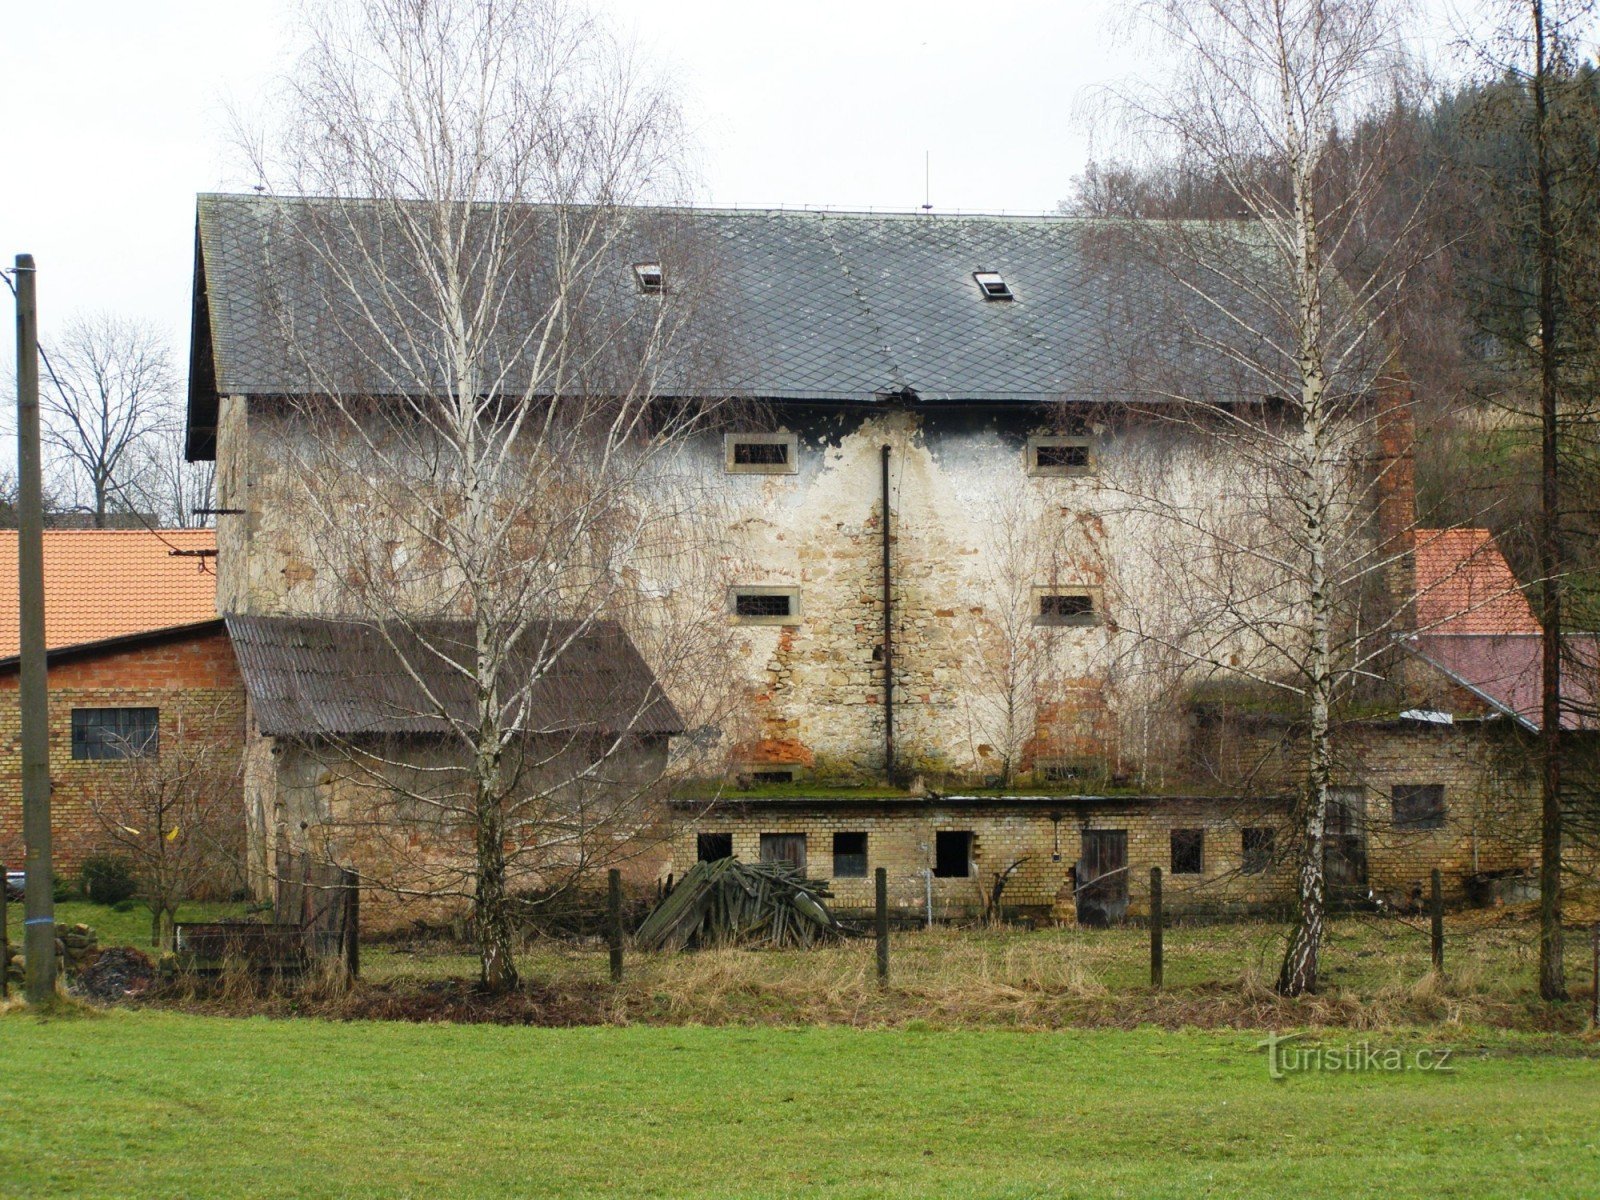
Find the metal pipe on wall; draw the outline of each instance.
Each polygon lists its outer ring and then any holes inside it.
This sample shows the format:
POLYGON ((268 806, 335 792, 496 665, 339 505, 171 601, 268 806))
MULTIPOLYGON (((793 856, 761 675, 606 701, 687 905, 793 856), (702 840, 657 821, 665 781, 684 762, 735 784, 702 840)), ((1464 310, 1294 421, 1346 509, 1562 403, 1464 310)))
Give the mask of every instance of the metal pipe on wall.
POLYGON ((890 445, 884 444, 881 448, 881 524, 883 628, 882 643, 885 757, 885 774, 887 783, 893 787, 897 778, 894 742, 893 643, 892 635, 893 621, 890 528, 890 445))

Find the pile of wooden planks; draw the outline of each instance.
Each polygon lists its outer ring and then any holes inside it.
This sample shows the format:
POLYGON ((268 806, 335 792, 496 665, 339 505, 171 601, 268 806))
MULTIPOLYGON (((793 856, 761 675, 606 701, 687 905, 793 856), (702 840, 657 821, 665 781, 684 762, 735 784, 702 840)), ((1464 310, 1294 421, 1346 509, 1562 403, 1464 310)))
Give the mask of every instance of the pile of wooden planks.
POLYGON ((821 902, 829 894, 823 885, 808 878, 784 861, 751 863, 726 858, 696 864, 645 920, 636 934, 636 945, 643 950, 679 950, 691 946, 736 945, 808 947, 820 941, 842 935, 846 931, 821 902))

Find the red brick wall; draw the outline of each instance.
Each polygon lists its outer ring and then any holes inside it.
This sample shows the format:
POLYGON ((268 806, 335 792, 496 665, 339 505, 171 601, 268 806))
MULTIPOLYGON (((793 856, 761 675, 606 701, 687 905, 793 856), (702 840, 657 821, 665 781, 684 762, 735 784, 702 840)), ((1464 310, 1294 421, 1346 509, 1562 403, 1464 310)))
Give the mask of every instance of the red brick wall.
MULTIPOLYGON (((115 761, 78 761, 71 758, 71 709, 85 707, 155 707, 161 710, 160 735, 163 745, 178 735, 181 716, 182 736, 223 740, 242 749, 245 705, 243 685, 229 638, 220 631, 54 665, 50 671, 50 757, 55 873, 74 876, 85 856, 103 845, 92 805, 95 789, 115 780, 127 768, 115 761)), ((14 671, 0 675, 0 861, 19 867, 23 862, 18 677, 14 671)), ((242 797, 236 811, 243 829, 242 797)))

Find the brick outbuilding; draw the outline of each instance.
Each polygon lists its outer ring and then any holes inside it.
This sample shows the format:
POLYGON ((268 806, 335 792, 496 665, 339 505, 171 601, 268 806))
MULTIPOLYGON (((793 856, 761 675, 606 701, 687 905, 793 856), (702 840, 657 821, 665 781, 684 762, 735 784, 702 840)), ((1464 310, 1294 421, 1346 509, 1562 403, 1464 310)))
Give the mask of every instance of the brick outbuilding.
MULTIPOLYGON (((56 530, 44 534, 54 862, 57 874, 70 876, 106 840, 95 810, 95 797, 128 776, 130 755, 158 756, 178 740, 204 739, 230 749, 242 746, 245 709, 243 685, 226 629, 215 608, 214 531, 56 530)), ((0 861, 20 864, 23 860, 18 665, 17 534, 0 531, 0 861)), ((226 796, 217 807, 243 827, 242 802, 226 796)))

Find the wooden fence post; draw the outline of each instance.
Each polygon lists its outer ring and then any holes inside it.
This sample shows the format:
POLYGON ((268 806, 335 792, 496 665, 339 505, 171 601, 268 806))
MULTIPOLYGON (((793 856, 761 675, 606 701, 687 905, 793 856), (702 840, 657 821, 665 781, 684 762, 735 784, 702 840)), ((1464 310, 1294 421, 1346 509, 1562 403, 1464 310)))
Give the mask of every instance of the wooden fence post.
POLYGON ((9 971, 10 953, 9 948, 8 905, 9 901, 7 876, 4 864, 0 862, 0 1000, 6 999, 9 994, 9 971))
POLYGON ((344 947, 348 977, 353 980, 359 977, 359 875, 353 869, 343 871, 344 899, 344 947))
POLYGON ((1431 871, 1431 897, 1430 902, 1431 918, 1431 951, 1433 968, 1442 974, 1444 970, 1444 936, 1442 891, 1440 870, 1436 868, 1431 871))
POLYGON ((608 872, 608 935, 610 947, 610 974, 613 983, 621 982, 623 975, 623 931, 621 874, 619 868, 611 868, 608 872))
POLYGON ((886 868, 880 866, 875 870, 876 943, 877 980, 880 986, 886 986, 889 978, 889 942, 886 868))
POLYGON ((1160 867, 1152 867, 1150 875, 1150 973, 1151 987, 1158 989, 1163 986, 1164 966, 1164 917, 1162 903, 1162 873, 1160 867))
POLYGON ((1594 926, 1592 945, 1592 976, 1593 992, 1591 1012, 1591 1026, 1600 1030, 1600 920, 1594 926))

